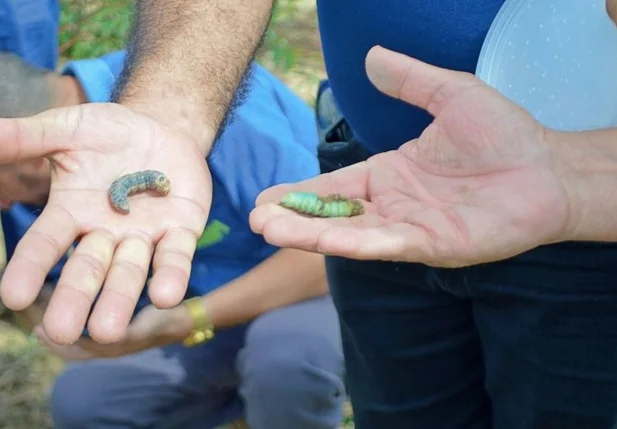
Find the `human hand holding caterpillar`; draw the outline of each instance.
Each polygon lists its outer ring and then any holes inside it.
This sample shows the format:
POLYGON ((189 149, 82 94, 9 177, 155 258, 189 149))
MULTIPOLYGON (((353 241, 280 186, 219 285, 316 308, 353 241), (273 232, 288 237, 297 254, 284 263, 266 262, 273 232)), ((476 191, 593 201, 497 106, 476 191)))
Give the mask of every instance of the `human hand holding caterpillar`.
POLYGON ((146 108, 112 103, 92 103, 45 111, 32 117, 0 120, 0 162, 12 162, 46 155, 52 166, 49 198, 41 214, 19 243, 6 268, 0 287, 2 302, 11 309, 18 311, 27 307, 35 300, 48 272, 76 240, 80 240, 65 265, 44 315, 42 326, 49 341, 59 344, 72 343, 80 337, 86 323, 92 339, 100 343, 115 343, 124 336, 138 298, 144 287, 151 261, 155 273, 148 291, 152 302, 161 309, 176 306, 184 298, 190 273, 192 258, 209 213, 211 198, 211 180, 203 149, 195 142, 201 139, 174 125, 172 112, 166 112, 167 118, 161 118, 146 108), (145 192, 130 197, 130 204, 124 198, 135 190, 145 192), (100 290, 100 294, 88 321, 89 311, 100 290))
POLYGON ((565 240, 604 239, 617 240, 617 225, 614 221, 602 231, 593 227, 594 217, 586 216, 592 201, 601 212, 593 213, 612 219, 615 207, 602 206, 602 190, 614 189, 616 175, 599 177, 590 166, 589 175, 580 175, 580 170, 594 143, 602 156, 605 151, 601 135, 581 151, 575 141, 588 137, 583 133, 557 133, 542 126, 525 111, 471 75, 435 67, 377 46, 368 53, 366 66, 370 80, 383 93, 427 110, 436 118, 418 139, 411 140, 396 150, 374 156, 361 163, 293 185, 280 185, 267 190, 260 195, 251 217, 251 227, 271 244, 356 259, 390 260, 419 262, 434 266, 457 267, 507 258, 543 244, 565 240), (300 215, 278 204, 289 192, 311 192, 318 195, 339 194, 362 201, 365 214, 351 217, 315 218, 300 215))

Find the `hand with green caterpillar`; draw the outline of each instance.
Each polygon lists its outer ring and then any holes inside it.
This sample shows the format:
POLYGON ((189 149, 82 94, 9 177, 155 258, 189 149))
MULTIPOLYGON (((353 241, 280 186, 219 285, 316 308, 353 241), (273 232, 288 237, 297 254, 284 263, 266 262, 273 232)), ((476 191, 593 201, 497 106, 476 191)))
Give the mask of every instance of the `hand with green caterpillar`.
POLYGON ((606 205, 602 192, 614 189, 617 167, 607 162, 596 173, 592 157, 600 158, 606 151, 602 147, 614 141, 614 131, 599 131, 595 133, 560 133, 546 129, 521 108, 469 74, 438 68, 377 46, 368 53, 366 66, 370 80, 383 93, 428 110, 435 118, 418 139, 411 140, 396 150, 376 155, 364 162, 293 185, 276 186, 262 193, 251 216, 251 227, 271 244, 356 259, 375 259, 419 262, 434 266, 454 267, 504 259, 543 244, 566 240, 616 240, 617 226, 611 214, 615 208, 606 205), (311 218, 297 214, 277 204, 288 193, 303 191, 321 195, 338 194, 363 201, 365 213, 359 216, 344 218, 311 218), (593 215, 608 227, 603 230, 592 227, 595 221, 593 215))

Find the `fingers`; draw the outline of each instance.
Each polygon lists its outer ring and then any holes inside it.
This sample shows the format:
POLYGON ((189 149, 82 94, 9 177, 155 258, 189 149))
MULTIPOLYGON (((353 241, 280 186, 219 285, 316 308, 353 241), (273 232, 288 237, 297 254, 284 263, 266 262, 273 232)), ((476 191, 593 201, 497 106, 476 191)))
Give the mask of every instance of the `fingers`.
POLYGON ((7 307, 16 311, 23 310, 34 302, 43 284, 48 273, 66 252, 78 235, 78 226, 74 218, 64 209, 56 205, 48 205, 43 211, 16 246, 15 252, 7 265, 0 284, 0 292, 2 300, 7 307))
POLYGON ((76 361, 92 359, 96 357, 92 352, 82 347, 79 340, 76 344, 68 345, 59 345, 54 343, 46 333, 42 326, 36 326, 33 330, 40 344, 41 344, 63 359, 69 361, 76 361))
POLYGON ((83 237, 65 264, 43 318, 43 326, 50 339, 58 344, 70 344, 80 336, 89 314, 91 306, 100 290, 111 264, 116 244, 113 234, 99 229, 83 237))
POLYGON ((324 196, 331 193, 339 193, 350 198, 355 198, 366 199, 367 194, 368 167, 366 162, 362 162, 340 169, 330 173, 320 175, 314 178, 294 184, 284 184, 275 186, 267 189, 258 195, 256 202, 257 206, 267 203, 277 203, 286 193, 300 191, 313 192, 324 196))
POLYGON ((320 235, 316 249, 321 253, 362 260, 377 260, 400 261, 423 263, 434 262, 432 244, 426 232, 419 228, 409 224, 397 223, 398 224, 381 225, 377 227, 364 228, 342 227, 329 229, 320 235))
POLYGON ((374 214, 375 208, 369 203, 363 202, 367 214, 361 216, 349 218, 310 218, 298 215, 289 210, 273 204, 267 204, 257 207, 251 214, 251 225, 254 231, 263 235, 266 241, 280 247, 294 248, 313 252, 318 251, 320 237, 328 230, 344 227, 357 228, 365 228, 383 225, 386 220, 374 214))
POLYGON ((0 163, 6 164, 25 159, 46 156, 50 155, 59 150, 68 148, 72 140, 72 135, 75 131, 75 124, 77 119, 75 110, 69 111, 70 115, 59 117, 59 110, 45 112, 31 117, 12 119, 0 119, 0 163))
POLYGON ((471 74, 436 67, 408 56, 384 48, 380 46, 375 46, 368 52, 366 59, 366 70, 369 78, 376 88, 388 95, 399 99, 426 110, 434 116, 438 115, 447 102, 463 90, 482 83, 471 74))
POLYGON ((314 252, 316 252, 319 235, 324 231, 333 226, 327 219, 309 218, 297 215, 286 209, 273 204, 265 204, 258 207, 251 212, 250 217, 250 222, 252 230, 256 233, 261 234, 268 243, 285 248, 291 248, 314 252))
POLYGON ((92 338, 99 343, 103 344, 114 343, 122 339, 126 333, 126 329, 131 319, 140 295, 145 286, 153 251, 153 245, 150 239, 134 235, 126 237, 119 245, 114 256, 101 293, 88 322, 88 329, 92 338))
POLYGON ((287 210, 271 204, 266 204, 256 208, 252 214, 251 222, 257 227, 268 243, 280 247, 298 249, 330 255, 362 260, 384 260, 418 262, 434 262, 434 247, 425 231, 413 225, 400 223, 392 224, 386 219, 373 213, 351 218, 320 219, 303 217, 292 214, 287 210))
MULTIPOLYGON (((137 236, 127 236, 117 247, 113 234, 99 229, 84 236, 66 263, 43 318, 42 326, 49 340, 58 345, 70 344, 79 339, 97 294, 102 290, 88 322, 88 329, 93 340, 101 344, 116 343, 124 337, 140 295, 146 283, 154 246, 151 240, 137 236)), ((9 308, 22 309, 33 303, 47 274, 72 243, 77 235, 77 226, 59 216, 63 212, 54 212, 54 206, 48 206, 19 244, 13 258, 7 267, 2 282, 3 299, 9 308), (53 224, 65 227, 50 227, 48 218, 53 219, 53 224)), ((175 306, 181 302, 185 295, 191 270, 191 264, 197 241, 196 235, 188 230, 176 229, 168 232, 159 242, 153 263, 154 273, 150 288, 150 295, 153 305, 163 308, 175 306)))
POLYGON ((153 261, 153 268, 154 274, 149 289, 149 296, 152 303, 159 308, 169 308, 177 305, 183 300, 187 290, 193 256, 197 245, 197 236, 189 230, 178 228, 169 230, 159 242, 157 246, 153 261))

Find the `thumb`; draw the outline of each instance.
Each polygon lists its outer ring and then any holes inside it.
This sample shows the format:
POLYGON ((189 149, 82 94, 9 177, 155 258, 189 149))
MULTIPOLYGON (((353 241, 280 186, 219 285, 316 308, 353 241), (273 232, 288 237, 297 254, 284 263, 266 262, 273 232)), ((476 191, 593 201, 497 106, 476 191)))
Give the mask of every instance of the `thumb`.
POLYGON ((67 149, 77 127, 78 118, 74 111, 69 112, 65 115, 59 116, 60 110, 54 109, 33 116, 21 118, 0 118, 0 163, 7 164, 26 159, 49 156, 60 150, 67 149))
POLYGON ((374 46, 368 53, 366 59, 366 71, 369 78, 378 90, 386 94, 426 110, 434 116, 438 115, 448 101, 467 88, 478 85, 481 81, 471 74, 437 67, 399 53, 387 49, 380 46, 374 46))

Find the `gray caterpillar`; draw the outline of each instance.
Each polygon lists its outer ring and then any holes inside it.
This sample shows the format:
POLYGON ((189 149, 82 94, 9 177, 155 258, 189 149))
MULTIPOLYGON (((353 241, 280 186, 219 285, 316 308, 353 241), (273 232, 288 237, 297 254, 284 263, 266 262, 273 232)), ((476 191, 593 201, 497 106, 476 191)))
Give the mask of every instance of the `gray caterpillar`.
POLYGON ((364 208, 360 201, 350 199, 338 194, 331 194, 324 197, 320 197, 314 193, 302 192, 291 192, 284 196, 281 200, 279 204, 284 207, 295 211, 299 213, 317 217, 329 218, 340 217, 350 217, 360 215, 364 213, 364 208))
POLYGON ((109 188, 108 192, 112 206, 117 210, 127 215, 130 211, 129 207, 128 198, 132 194, 150 189, 155 191, 162 195, 167 195, 171 188, 170 180, 161 172, 154 170, 146 170, 124 175, 113 181, 109 188))

